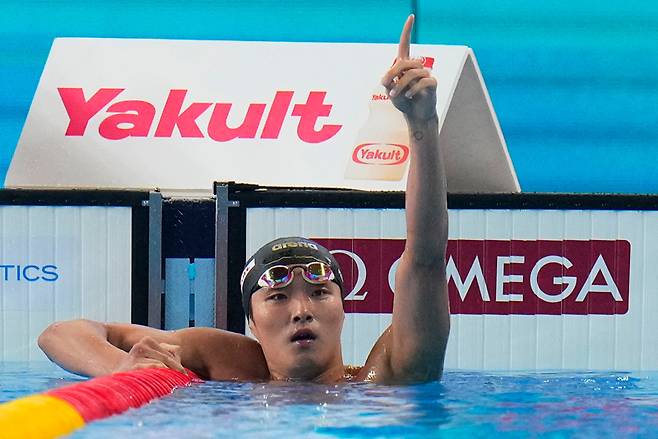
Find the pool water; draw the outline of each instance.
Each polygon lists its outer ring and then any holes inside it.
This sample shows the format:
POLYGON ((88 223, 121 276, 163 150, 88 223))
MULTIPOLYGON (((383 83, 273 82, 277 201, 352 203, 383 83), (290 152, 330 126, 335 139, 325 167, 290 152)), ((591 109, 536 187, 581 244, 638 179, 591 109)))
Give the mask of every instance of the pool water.
MULTIPOLYGON (((562 372, 495 373, 447 371, 442 382, 410 386, 387 386, 368 384, 321 385, 289 383, 233 383, 209 382, 178 390, 172 395, 135 410, 91 424, 69 436, 73 438, 116 438, 122 435, 143 438, 270 438, 293 437, 341 438, 488 437, 495 435, 499 437, 623 437, 656 436, 658 432, 658 372, 562 372)), ((0 363, 0 402, 83 380, 48 363, 0 363)))

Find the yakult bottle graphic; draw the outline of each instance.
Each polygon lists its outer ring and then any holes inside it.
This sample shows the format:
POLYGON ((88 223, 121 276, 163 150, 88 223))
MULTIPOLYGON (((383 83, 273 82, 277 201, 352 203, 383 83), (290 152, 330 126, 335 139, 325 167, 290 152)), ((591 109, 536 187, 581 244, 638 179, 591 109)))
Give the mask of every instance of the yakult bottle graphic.
MULTIPOLYGON (((384 86, 379 85, 372 93, 369 105, 369 115, 363 127, 359 130, 354 146, 350 148, 345 177, 349 179, 390 180, 401 180, 407 169, 410 154, 408 129, 403 114, 391 103, 384 86)), ((427 57, 422 57, 424 68, 432 69, 434 58, 427 57)))

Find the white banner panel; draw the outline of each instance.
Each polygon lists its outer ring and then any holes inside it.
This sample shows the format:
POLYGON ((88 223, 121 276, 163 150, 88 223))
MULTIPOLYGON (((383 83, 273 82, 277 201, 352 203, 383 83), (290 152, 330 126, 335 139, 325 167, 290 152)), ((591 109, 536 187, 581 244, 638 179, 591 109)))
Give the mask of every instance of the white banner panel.
MULTIPOLYGON (((213 181, 239 181, 268 185, 339 187, 376 190, 404 190, 409 156, 408 136, 402 114, 393 108, 379 82, 398 51, 394 44, 292 43, 56 38, 37 90, 5 182, 6 187, 46 186, 78 187, 191 189, 210 190, 213 181)), ((520 188, 498 123, 472 49, 462 46, 414 45, 412 55, 422 57, 438 78, 437 103, 442 144, 446 154, 448 185, 450 192, 517 192, 520 188)))
MULTIPOLYGON (((658 211, 506 210, 451 210, 447 268, 452 318, 452 326, 445 364, 447 368, 487 370, 583 369, 622 370, 655 370, 658 363, 658 288, 658 273, 646 264, 658 258, 658 211)), ((258 208, 247 210, 247 254, 251 254, 267 241, 282 236, 299 235, 317 239, 333 251, 342 266, 346 281, 345 301, 346 321, 342 338, 345 363, 363 364, 376 339, 391 321, 395 262, 402 252, 405 230, 403 210, 258 208)))
POLYGON ((0 361, 47 360, 37 345, 37 337, 51 322, 79 318, 87 318, 102 321, 131 322, 131 207, 15 206, 0 206, 0 361))

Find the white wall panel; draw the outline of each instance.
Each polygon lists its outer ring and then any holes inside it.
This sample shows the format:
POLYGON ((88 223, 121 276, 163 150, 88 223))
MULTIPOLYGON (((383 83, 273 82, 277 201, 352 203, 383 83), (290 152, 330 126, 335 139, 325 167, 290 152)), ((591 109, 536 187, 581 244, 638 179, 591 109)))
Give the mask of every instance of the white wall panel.
MULTIPOLYGON (((605 316, 589 316, 589 346, 588 368, 592 368, 592 365, 598 365, 599 368, 608 369, 614 369, 616 355, 615 344, 615 336, 617 321, 617 315, 605 316)), ((601 239, 613 240, 617 239, 618 235, 617 212, 604 211, 591 216, 591 227, 590 236, 595 236, 601 239)))
MULTIPOLYGON (((509 316, 498 316, 484 314, 484 349, 483 353, 484 357, 484 369, 499 369, 506 370, 510 368, 510 362, 511 354, 510 350, 511 332, 511 324, 509 316)), ((511 216, 508 211, 485 210, 485 239, 510 240, 512 237, 512 221, 511 216)), ((495 291, 490 291, 491 296, 495 296, 495 291)))
MULTIPOLYGON (((456 345, 454 356, 446 355, 446 367, 455 368, 484 369, 485 336, 484 331, 484 315, 469 315, 457 314, 451 321, 451 333, 448 345, 448 352, 450 352, 450 345, 456 345)), ((484 210, 463 210, 461 211, 450 211, 450 215, 449 239, 481 239, 485 234, 486 223, 484 210)))
MULTIPOLYGON (((586 369, 589 367, 590 349, 589 337, 590 331, 589 318, 585 316, 564 315, 563 318, 563 329, 565 337, 563 339, 563 368, 570 369, 586 369)), ((591 213, 580 211, 565 211, 565 238, 580 240, 585 240, 591 238, 591 213)))
MULTIPOLYGON (((534 367, 545 369, 560 369, 565 367, 563 361, 564 356, 563 352, 565 340, 564 325, 563 319, 547 315, 537 315, 537 320, 536 341, 534 347, 536 362, 534 367)), ((534 239, 540 237, 543 239, 559 241, 565 239, 565 211, 555 210, 542 210, 537 212, 537 234, 534 239)))
MULTIPOLYGON (((54 208, 55 236, 55 260, 60 261, 72 261, 79 257, 81 247, 80 240, 76 237, 80 234, 82 217, 80 208, 54 208)), ((71 294, 71 291, 82 292, 82 276, 62 276, 53 284, 55 303, 53 320, 56 321, 73 319, 77 316, 82 315, 82 294, 71 294)))
MULTIPOLYGON (((351 363, 358 363, 363 364, 370 349, 385 329, 382 319, 382 314, 375 314, 368 318, 354 318, 354 336, 355 350, 351 363)), ((390 211, 384 210, 362 209, 352 210, 353 224, 353 232, 351 236, 356 236, 366 238, 381 238, 382 220, 390 211)), ((388 276, 379 276, 380 282, 388 282, 388 276)))
MULTIPOLYGON (((28 287, 25 282, 16 281, 12 271, 4 271, 2 279, 3 327, 3 344, 4 360, 29 360, 29 351, 28 344, 24 341, 29 339, 29 314, 28 310, 29 304, 28 287)), ((3 265, 16 265, 18 261, 28 261, 28 242, 27 237, 29 233, 28 216, 28 208, 20 206, 11 206, 0 210, 3 219, 2 230, 2 255, 3 265)))
MULTIPOLYGON (((509 319, 510 325, 510 351, 509 369, 524 370, 535 369, 537 364, 537 315, 531 315, 529 316, 515 316, 509 319)), ((511 211, 511 239, 516 240, 538 240, 538 221, 539 215, 537 211, 511 211)))
POLYGON ((107 219, 107 231, 106 238, 107 246, 108 276, 105 290, 106 298, 107 321, 130 321, 131 311, 131 292, 132 241, 131 208, 104 208, 107 219), (124 292, 118 295, 113 292, 124 292), (114 268, 118 268, 118 273, 114 268))
MULTIPOLYGON (((54 207, 36 206, 28 209, 28 248, 27 259, 31 264, 42 265, 54 260, 54 251, 53 240, 55 229, 53 220, 54 214, 54 207)), ((52 321, 54 306, 54 293, 50 282, 28 282, 27 286, 28 304, 27 313, 28 331, 27 340, 36 340, 43 329, 52 321)), ((27 344, 28 352, 28 359, 38 359, 42 354, 35 342, 27 344)))
POLYGON ((35 341, 44 328, 54 321, 84 317, 104 321, 130 321, 131 273, 131 207, 16 206, 0 206, 0 257, 4 266, 22 266, 19 275, 16 268, 0 268, 0 347, 1 359, 7 361, 46 360, 35 341))
POLYGON ((107 218, 103 215, 98 215, 94 208, 83 209, 81 213, 82 218, 81 225, 82 268, 81 272, 82 278, 82 314, 93 320, 105 321, 107 317, 106 296, 98 294, 105 290, 107 279, 107 272, 96 272, 95 267, 108 267, 107 250, 107 218))
MULTIPOLYGON (((641 258, 644 264, 645 269, 640 274, 643 278, 642 286, 644 293, 642 296, 643 301, 642 314, 642 331, 641 368, 652 370, 658 369, 658 267, 658 221, 655 216, 644 215, 643 239, 644 243, 643 252, 641 258)), ((633 278, 633 272, 631 272, 631 283, 633 278)))
MULTIPOLYGON (((658 260, 658 212, 650 211, 505 210, 450 210, 450 240, 497 240, 510 241, 510 254, 514 254, 512 242, 541 240, 548 241, 629 241, 631 250, 628 313, 610 315, 588 314, 535 315, 453 314, 445 364, 447 368, 487 370, 580 369, 620 369, 633 370, 658 368, 658 289, 658 270, 653 269, 654 261, 658 260)), ((405 237, 403 210, 337 209, 249 209, 247 215, 247 253, 251 254, 267 241, 284 235, 298 235, 320 238, 364 238, 401 239, 405 237)), ((390 322, 390 314, 369 314, 347 313, 342 340, 345 363, 362 363, 379 334, 390 322)), ((514 273, 514 264, 507 266, 506 273, 514 273)), ((593 265, 595 256, 593 251, 589 257, 593 265)), ((495 299, 495 289, 489 293, 495 299)))
MULTIPOLYGON (((615 322, 614 347, 615 355, 613 368, 618 370, 629 369, 635 369, 642 364, 641 360, 643 343, 642 322, 645 318, 644 313, 644 297, 655 294, 656 284, 646 284, 643 279, 647 262, 644 255, 647 243, 644 238, 643 220, 645 216, 642 212, 631 211, 618 216, 616 235, 617 240, 624 238, 633 243, 632 251, 633 269, 630 274, 630 292, 644 291, 644 294, 631 294, 629 308, 637 318, 626 318, 622 315, 615 316, 615 322)), ((658 332, 654 332, 654 342, 658 342, 658 332)), ((658 252, 658 247, 653 249, 658 252)), ((653 365, 654 370, 658 365, 653 365)))

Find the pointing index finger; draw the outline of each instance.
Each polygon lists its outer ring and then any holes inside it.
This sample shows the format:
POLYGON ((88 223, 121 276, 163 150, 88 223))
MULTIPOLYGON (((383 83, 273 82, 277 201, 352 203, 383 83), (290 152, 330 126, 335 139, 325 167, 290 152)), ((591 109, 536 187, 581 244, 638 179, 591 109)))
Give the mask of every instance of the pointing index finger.
POLYGON ((398 51, 398 58, 403 59, 408 59, 410 55, 410 47, 411 33, 413 26, 415 17, 412 13, 407 19, 402 30, 400 37, 398 51))

